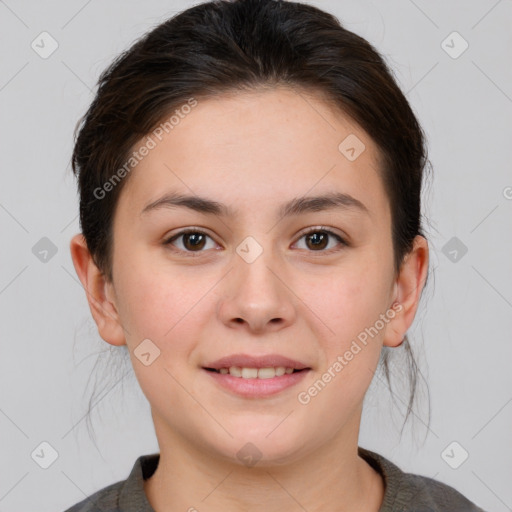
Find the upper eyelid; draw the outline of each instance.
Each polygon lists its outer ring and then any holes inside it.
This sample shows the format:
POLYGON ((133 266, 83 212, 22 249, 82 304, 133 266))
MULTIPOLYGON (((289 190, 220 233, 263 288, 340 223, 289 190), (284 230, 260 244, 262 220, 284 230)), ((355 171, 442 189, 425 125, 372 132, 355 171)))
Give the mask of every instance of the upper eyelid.
POLYGON ((303 236, 313 232, 317 232, 324 231, 335 236, 339 236, 340 238, 345 239, 345 236, 338 233, 332 228, 325 226, 311 226, 313 227, 305 228, 299 232, 299 239, 303 236))

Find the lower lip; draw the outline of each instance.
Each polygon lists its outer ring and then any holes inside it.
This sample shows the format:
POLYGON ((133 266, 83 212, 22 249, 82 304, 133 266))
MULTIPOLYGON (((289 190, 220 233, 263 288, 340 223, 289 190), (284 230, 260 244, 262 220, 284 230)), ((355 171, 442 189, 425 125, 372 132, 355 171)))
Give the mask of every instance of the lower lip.
POLYGON ((309 368, 304 370, 267 379, 261 379, 255 378, 251 379, 247 379, 240 377, 235 377, 228 374, 221 374, 217 372, 210 371, 203 369, 203 371, 210 375, 214 381, 224 388, 240 396, 254 398, 260 398, 274 395, 297 384, 304 379, 309 372, 309 368))

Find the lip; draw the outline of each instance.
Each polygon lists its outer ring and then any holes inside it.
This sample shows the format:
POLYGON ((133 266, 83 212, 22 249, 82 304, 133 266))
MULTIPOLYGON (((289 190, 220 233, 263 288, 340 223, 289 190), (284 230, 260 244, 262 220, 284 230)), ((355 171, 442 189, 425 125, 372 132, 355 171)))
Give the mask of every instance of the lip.
POLYGON ((224 389, 232 393, 245 398, 263 398, 275 395, 285 390, 294 386, 304 379, 304 377, 312 370, 308 368, 301 371, 274 377, 269 379, 259 379, 257 378, 247 379, 240 377, 235 377, 228 374, 222 374, 202 368, 202 371, 218 385, 224 389))
POLYGON ((249 368, 255 368, 280 367, 291 368, 299 370, 309 369, 308 365, 296 360, 294 360, 278 354, 269 354, 261 356, 255 356, 244 354, 233 354, 203 365, 203 369, 208 369, 209 368, 217 370, 224 368, 228 368, 233 366, 249 368))

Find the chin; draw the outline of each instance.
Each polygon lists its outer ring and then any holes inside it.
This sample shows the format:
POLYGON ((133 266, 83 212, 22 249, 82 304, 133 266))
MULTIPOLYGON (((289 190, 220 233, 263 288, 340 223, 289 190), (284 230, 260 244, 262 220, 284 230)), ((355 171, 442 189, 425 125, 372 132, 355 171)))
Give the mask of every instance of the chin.
POLYGON ((304 454, 304 445, 305 437, 303 431, 299 432, 290 431, 290 424, 286 429, 284 425, 286 421, 281 425, 275 420, 270 428, 252 425, 249 429, 240 428, 229 430, 233 438, 226 439, 222 446, 211 446, 215 451, 230 462, 234 461, 242 466, 253 467, 265 467, 285 465, 300 459, 304 454))

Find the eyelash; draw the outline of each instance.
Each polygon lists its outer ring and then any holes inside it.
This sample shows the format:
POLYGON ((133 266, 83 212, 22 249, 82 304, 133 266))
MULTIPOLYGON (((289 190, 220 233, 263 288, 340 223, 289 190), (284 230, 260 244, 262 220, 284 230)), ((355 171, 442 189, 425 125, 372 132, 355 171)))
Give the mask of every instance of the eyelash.
MULTIPOLYGON (((348 247, 349 245, 342 237, 325 227, 322 226, 318 227, 312 228, 305 232, 303 232, 297 241, 298 241, 308 235, 321 232, 333 237, 339 241, 342 247, 337 249, 320 250, 316 251, 311 250, 307 251, 313 253, 317 252, 323 254, 330 254, 339 251, 344 247, 348 247)), ((184 235, 191 234, 198 234, 205 235, 213 240, 213 238, 205 232, 198 229, 191 229, 189 228, 175 234, 171 237, 163 242, 163 245, 167 245, 172 246, 172 242, 184 235)), ((189 257, 197 257, 204 253, 204 250, 198 251, 190 251, 173 248, 172 251, 184 253, 189 257)))

